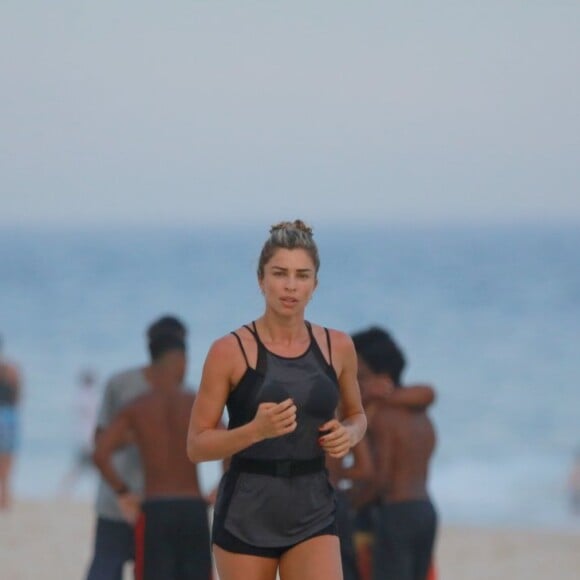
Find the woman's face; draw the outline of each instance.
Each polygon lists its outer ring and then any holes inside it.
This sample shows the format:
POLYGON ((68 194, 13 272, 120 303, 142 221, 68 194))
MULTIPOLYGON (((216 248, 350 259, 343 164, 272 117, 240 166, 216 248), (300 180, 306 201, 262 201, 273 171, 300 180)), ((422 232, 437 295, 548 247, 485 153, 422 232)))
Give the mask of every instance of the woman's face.
POLYGON ((291 250, 280 248, 274 254, 270 260, 265 264, 263 277, 258 282, 265 297, 267 305, 278 313, 289 315, 303 312, 317 285, 317 280, 314 263, 308 252, 302 249, 295 249, 291 250))

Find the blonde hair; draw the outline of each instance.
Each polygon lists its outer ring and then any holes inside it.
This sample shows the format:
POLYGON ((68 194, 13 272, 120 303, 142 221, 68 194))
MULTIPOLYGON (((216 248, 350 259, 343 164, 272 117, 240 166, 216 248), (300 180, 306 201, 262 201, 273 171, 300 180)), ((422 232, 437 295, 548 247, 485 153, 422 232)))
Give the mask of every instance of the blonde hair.
POLYGON ((303 249, 309 254, 315 266, 315 272, 318 273, 320 262, 318 250, 317 246, 313 238, 313 230, 301 220, 291 221, 285 221, 272 225, 270 229, 270 235, 264 244, 259 259, 257 272, 260 279, 263 277, 265 265, 268 263, 278 249, 303 249))

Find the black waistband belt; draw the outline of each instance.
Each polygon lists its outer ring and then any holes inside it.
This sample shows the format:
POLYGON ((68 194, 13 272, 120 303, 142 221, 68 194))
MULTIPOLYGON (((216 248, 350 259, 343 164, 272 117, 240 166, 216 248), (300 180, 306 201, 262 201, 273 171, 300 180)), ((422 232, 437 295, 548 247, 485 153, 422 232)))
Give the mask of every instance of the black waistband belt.
POLYGON ((234 456, 231 461, 230 466, 231 469, 239 471, 281 477, 290 477, 312 473, 323 470, 325 466, 325 457, 323 456, 307 460, 263 460, 246 458, 234 456))

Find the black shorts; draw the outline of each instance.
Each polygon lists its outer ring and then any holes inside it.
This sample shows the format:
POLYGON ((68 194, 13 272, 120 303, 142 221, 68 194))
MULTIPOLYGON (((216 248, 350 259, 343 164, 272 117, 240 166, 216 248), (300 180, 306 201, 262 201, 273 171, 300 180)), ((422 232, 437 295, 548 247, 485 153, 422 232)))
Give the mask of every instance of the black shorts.
MULTIPOLYGON (((212 543, 229 552, 278 559, 287 551, 299 544, 318 536, 327 535, 339 536, 336 521, 336 501, 334 492, 328 480, 328 474, 324 468, 324 457, 317 457, 309 460, 260 460, 241 458, 234 458, 220 483, 214 514, 212 534, 212 543), (273 499, 275 504, 288 503, 288 499, 284 494, 289 491, 294 494, 299 486, 310 485, 310 480, 304 478, 313 477, 316 484, 315 489, 323 488, 321 498, 328 503, 331 513, 324 513, 316 519, 312 519, 305 524, 303 520, 307 519, 315 505, 304 504, 291 506, 290 511, 298 507, 298 514, 302 514, 302 519, 290 519, 289 525, 301 528, 301 533, 285 534, 284 515, 281 521, 269 514, 270 522, 266 524, 260 520, 260 513, 254 504, 245 504, 246 517, 260 529, 260 533, 250 537, 270 538, 266 546, 260 541, 253 542, 245 536, 241 539, 234 528, 226 529, 226 517, 230 509, 239 478, 246 474, 267 479, 267 484, 270 488, 270 480, 294 480, 294 484, 289 487, 284 484, 278 497, 273 499), (276 526, 281 528, 275 536, 271 534, 273 519, 276 526)), ((310 502, 316 497, 314 493, 310 496, 310 502)), ((263 498, 259 497, 258 503, 262 503, 263 498)), ((257 498, 250 496, 250 501, 257 498)))
POLYGON ((178 580, 199 580, 210 579, 212 574, 212 564, 207 503, 199 498, 157 498, 146 500, 142 505, 142 513, 135 531, 136 541, 135 576, 136 580, 159 580, 167 578, 178 580))
POLYGON ((288 550, 303 542, 322 535, 333 535, 338 536, 338 532, 336 522, 333 523, 303 539, 299 542, 290 545, 279 547, 260 547, 252 545, 242 541, 226 530, 224 526, 214 520, 213 535, 212 540, 214 544, 229 552, 263 557, 268 558, 278 559, 288 550))
POLYGON ((380 509, 374 553, 374 579, 393 578, 404 580, 425 580, 431 564, 437 528, 437 514, 433 505, 430 500, 414 500, 389 503, 383 504, 380 509))

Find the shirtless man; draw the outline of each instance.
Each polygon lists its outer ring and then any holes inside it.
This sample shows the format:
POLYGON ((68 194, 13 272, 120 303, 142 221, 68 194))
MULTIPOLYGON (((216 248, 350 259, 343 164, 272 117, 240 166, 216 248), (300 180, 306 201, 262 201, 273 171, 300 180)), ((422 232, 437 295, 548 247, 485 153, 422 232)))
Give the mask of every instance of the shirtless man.
MULTIPOLYGON (((374 542, 374 531, 372 527, 373 512, 376 506, 376 498, 373 482, 374 459, 369 444, 369 439, 366 435, 351 451, 348 461, 327 459, 327 466, 331 481, 337 491, 337 522, 339 531, 344 580, 369 580, 372 576, 372 554, 374 542)), ((416 385, 390 393, 386 391, 383 384, 378 382, 368 385, 367 395, 370 401, 382 400, 386 404, 393 407, 423 408, 432 402, 434 395, 433 391, 429 386, 416 385)))
POLYGON ((100 433, 94 453, 94 460, 103 477, 117 494, 120 507, 128 522, 137 522, 135 576, 137 580, 187 580, 211 578, 212 570, 207 502, 201 495, 197 467, 187 458, 185 445, 191 409, 196 395, 183 389, 182 385, 186 366, 185 342, 173 333, 157 336, 151 350, 158 373, 151 377, 151 389, 124 406, 108 427, 100 433), (113 452, 133 439, 139 450, 145 476, 144 500, 132 492, 115 469, 112 459, 113 452))
POLYGON ((436 440, 434 427, 426 412, 426 407, 434 400, 434 391, 428 387, 420 387, 426 395, 431 392, 424 405, 391 405, 383 393, 393 393, 397 396, 401 387, 400 378, 405 365, 404 356, 389 334, 381 328, 374 327, 352 336, 359 359, 358 377, 368 423, 367 435, 375 463, 376 473, 371 484, 365 491, 367 499, 374 497, 377 504, 374 526, 375 544, 373 555, 373 580, 425 580, 430 572, 437 525, 437 516, 427 490, 428 470, 436 440))
MULTIPOLYGON (((139 396, 149 391, 160 377, 178 374, 180 369, 170 369, 167 364, 157 365, 159 338, 171 333, 184 342, 187 336, 187 329, 184 323, 173 315, 165 315, 152 322, 146 329, 147 348, 150 360, 148 364, 129 367, 114 374, 107 381, 99 410, 95 432, 95 441, 123 407, 139 396)), ((135 560, 135 541, 134 526, 127 522, 120 508, 117 495, 104 479, 100 476, 97 492, 95 507, 96 516, 93 553, 85 580, 122 580, 124 568, 135 560)), ((113 461, 116 469, 130 490, 140 495, 143 491, 144 479, 139 452, 135 444, 131 443, 126 445, 115 454, 113 461)))

